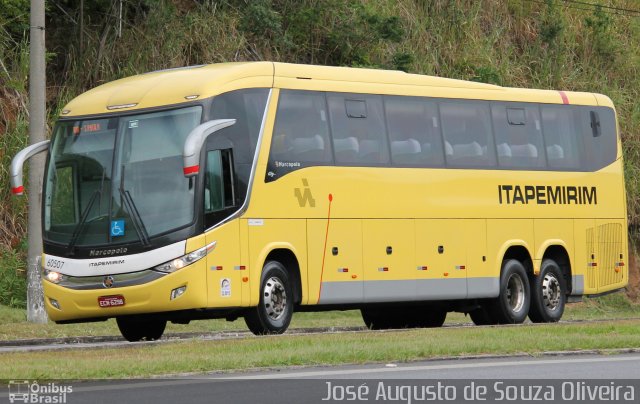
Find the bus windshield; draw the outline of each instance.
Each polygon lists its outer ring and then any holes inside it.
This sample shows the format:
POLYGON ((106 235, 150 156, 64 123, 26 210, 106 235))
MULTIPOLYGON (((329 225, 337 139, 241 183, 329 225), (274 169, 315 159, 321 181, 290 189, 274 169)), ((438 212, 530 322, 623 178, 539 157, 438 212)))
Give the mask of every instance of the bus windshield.
POLYGON ((149 238, 192 224, 194 218, 194 183, 183 175, 182 154, 184 142, 190 131, 201 122, 202 107, 195 106, 175 110, 108 118, 59 122, 54 133, 44 192, 44 238, 53 242, 75 246, 92 246, 133 242, 149 243, 149 238))

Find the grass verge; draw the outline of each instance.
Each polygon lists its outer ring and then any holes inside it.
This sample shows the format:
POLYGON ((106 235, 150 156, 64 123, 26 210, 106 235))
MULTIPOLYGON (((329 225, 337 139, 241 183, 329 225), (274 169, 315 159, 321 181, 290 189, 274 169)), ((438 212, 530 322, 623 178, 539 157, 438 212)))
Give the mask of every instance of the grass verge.
POLYGON ((18 378, 23 379, 43 378, 76 379, 145 377, 154 375, 237 370, 269 367, 315 365, 358 364, 372 362, 402 362, 441 357, 498 353, 503 354, 525 353, 534 355, 544 351, 640 347, 640 319, 592 323, 572 323, 529 326, 426 329, 403 331, 306 335, 291 335, 256 337, 237 340, 212 341, 189 340, 157 345, 131 345, 131 347, 76 350, 49 352, 7 353, 0 356, 0 379, 18 378))
MULTIPOLYGON (((34 324, 26 322, 25 310, 0 306, 0 341, 7 340, 42 338, 53 338, 83 336, 91 336, 120 335, 114 319, 103 322, 60 325, 51 322, 47 324, 34 324)), ((593 299, 585 298, 584 302, 567 305, 563 320, 604 320, 640 317, 640 304, 631 302, 623 293, 615 294, 593 299)), ((295 313, 290 328, 301 328, 358 327, 365 326, 358 311, 354 309, 349 311, 334 311, 318 313, 295 313)), ((224 320, 214 320, 194 321, 187 325, 168 324, 166 333, 186 332, 247 331, 244 320, 240 319, 234 322, 228 322, 224 320)), ((447 324, 471 323, 470 318, 459 313, 448 313, 447 324)))

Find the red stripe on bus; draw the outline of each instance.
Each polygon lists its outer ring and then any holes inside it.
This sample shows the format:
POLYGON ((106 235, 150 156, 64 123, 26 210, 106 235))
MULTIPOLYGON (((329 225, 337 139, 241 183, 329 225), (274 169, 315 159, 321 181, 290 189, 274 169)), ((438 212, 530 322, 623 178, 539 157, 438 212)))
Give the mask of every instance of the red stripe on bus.
POLYGON ((559 93, 562 99, 563 103, 564 104, 568 105, 569 104, 569 100, 565 92, 563 91, 559 91, 559 93))
POLYGON ((329 202, 326 229, 324 246, 323 253, 321 270, 320 279, 320 285, 318 297, 318 304, 320 301, 322 287, 323 277, 325 262, 326 251, 328 238, 330 219, 331 207, 333 198, 332 194, 329 194, 328 197, 329 202))

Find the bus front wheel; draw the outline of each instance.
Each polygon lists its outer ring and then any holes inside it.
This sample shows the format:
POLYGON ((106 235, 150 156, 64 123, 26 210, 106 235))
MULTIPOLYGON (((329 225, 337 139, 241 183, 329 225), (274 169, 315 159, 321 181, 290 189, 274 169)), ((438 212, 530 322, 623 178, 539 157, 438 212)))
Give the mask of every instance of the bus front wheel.
POLYGON ((547 322, 555 322, 559 321, 563 314, 566 301, 566 283, 558 264, 553 260, 549 259, 545 259, 542 263, 540 272, 538 276, 532 277, 531 282, 531 291, 532 297, 531 306, 529 310, 529 317, 531 321, 536 323, 547 322))
POLYGON ((249 329, 256 335, 271 334, 280 334, 286 331, 292 318, 293 310, 293 295, 288 274, 284 266, 280 262, 274 261, 268 261, 263 268, 261 285, 260 290, 260 299, 257 307, 249 309, 245 315, 245 321, 249 329))
POLYGON ((530 303, 530 288, 527 273, 522 263, 514 259, 508 259, 503 264, 500 282, 500 290, 499 297, 494 301, 492 315, 498 323, 505 324, 519 324, 523 323, 529 313, 530 303))
POLYGON ((134 317, 118 317, 116 320, 118 327, 123 337, 130 342, 136 342, 144 339, 148 341, 151 341, 160 339, 164 332, 166 325, 166 320, 147 320, 134 317))

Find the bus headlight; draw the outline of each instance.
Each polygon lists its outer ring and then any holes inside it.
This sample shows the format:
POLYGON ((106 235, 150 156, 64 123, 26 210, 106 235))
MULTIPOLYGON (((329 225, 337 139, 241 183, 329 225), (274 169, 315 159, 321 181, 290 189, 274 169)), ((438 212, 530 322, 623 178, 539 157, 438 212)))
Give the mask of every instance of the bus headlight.
POLYGON ((198 261, 203 258, 208 254, 215 249, 216 243, 217 242, 213 242, 208 245, 204 247, 183 256, 173 260, 157 266, 154 269, 161 272, 170 273, 174 272, 182 268, 192 264, 198 261))
POLYGON ((64 278, 64 275, 58 272, 45 269, 43 272, 44 276, 44 279, 48 280, 50 282, 55 284, 59 284, 64 278))

